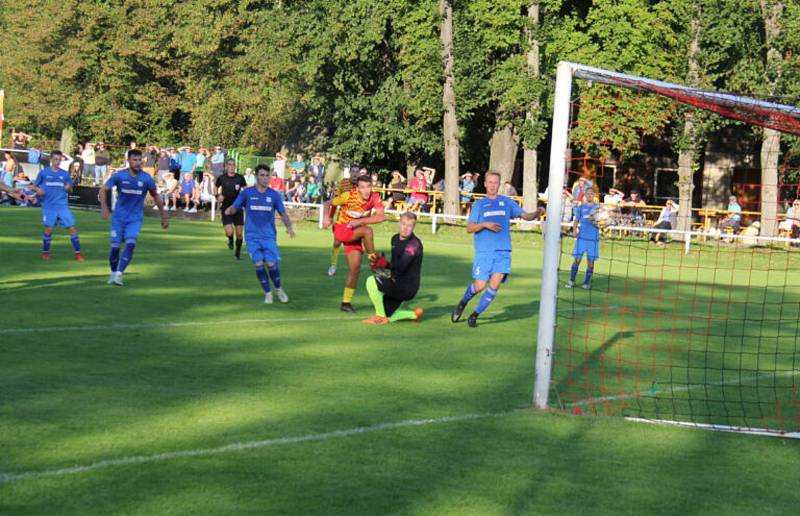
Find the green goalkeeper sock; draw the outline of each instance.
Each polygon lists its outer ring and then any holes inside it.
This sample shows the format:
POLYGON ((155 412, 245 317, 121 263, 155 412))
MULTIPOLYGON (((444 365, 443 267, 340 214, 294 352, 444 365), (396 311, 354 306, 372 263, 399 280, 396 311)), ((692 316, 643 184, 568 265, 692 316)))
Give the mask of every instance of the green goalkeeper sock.
POLYGON ((396 310, 389 319, 392 323, 405 320, 416 320, 417 316, 416 312, 411 310, 396 310))
POLYGON ((383 302, 383 293, 379 289, 374 276, 369 276, 366 281, 366 288, 371 301, 373 303, 375 310, 377 316, 386 317, 383 302))

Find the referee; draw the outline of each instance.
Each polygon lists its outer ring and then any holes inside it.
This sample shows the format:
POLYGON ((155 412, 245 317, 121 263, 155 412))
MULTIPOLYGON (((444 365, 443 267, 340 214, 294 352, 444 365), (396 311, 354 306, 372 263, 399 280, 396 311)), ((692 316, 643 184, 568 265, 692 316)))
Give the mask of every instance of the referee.
POLYGON ((382 256, 372 266, 376 270, 376 274, 367 278, 366 287, 375 309, 376 315, 361 322, 369 324, 384 324, 406 320, 419 320, 423 313, 422 307, 411 310, 397 310, 403 302, 412 300, 417 294, 420 284, 421 268, 423 256, 423 245, 414 233, 417 216, 411 212, 402 213, 399 223, 400 232, 391 238, 391 264, 382 256))
POLYGON ((238 210, 232 216, 225 213, 228 207, 232 205, 240 193, 247 185, 244 177, 236 173, 236 167, 235 160, 229 158, 225 164, 225 174, 218 177, 215 182, 215 193, 221 205, 222 221, 223 227, 228 240, 228 249, 234 249, 234 242, 233 237, 235 228, 236 241, 235 246, 235 256, 236 260, 241 260, 240 254, 243 240, 244 210, 238 210))

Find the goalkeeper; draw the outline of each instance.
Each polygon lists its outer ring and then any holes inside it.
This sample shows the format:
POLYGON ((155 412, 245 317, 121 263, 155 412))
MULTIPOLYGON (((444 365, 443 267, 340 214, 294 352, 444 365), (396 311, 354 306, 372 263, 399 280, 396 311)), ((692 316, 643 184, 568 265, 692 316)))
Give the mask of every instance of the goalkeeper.
POLYGON ((416 214, 408 212, 401 215, 399 223, 399 233, 394 235, 391 240, 391 263, 387 262, 383 255, 371 263, 376 275, 369 276, 366 281, 367 292, 375 308, 376 315, 361 322, 369 324, 384 324, 406 320, 419 320, 423 312, 422 307, 412 310, 398 310, 401 304, 414 298, 419 288, 423 253, 423 244, 413 232, 416 224, 416 214))
POLYGON ((575 246, 572 254, 575 259, 571 267, 570 280, 565 284, 565 288, 573 288, 583 255, 587 254, 587 266, 585 278, 582 288, 589 289, 595 263, 599 256, 599 231, 597 225, 599 217, 599 205, 593 201, 594 193, 590 188, 584 194, 584 203, 576 208, 575 219, 573 223, 573 234, 576 238, 575 246))

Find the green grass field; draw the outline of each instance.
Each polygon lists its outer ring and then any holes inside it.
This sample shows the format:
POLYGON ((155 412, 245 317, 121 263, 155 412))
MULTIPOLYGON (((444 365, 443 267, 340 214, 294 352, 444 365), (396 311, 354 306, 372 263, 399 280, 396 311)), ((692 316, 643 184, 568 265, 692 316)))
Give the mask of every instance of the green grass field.
MULTIPOLYGON (((434 237, 424 225, 418 232, 426 245, 422 287, 417 304, 427 309, 424 322, 368 327, 358 322, 371 314, 363 287, 356 294, 357 316, 338 312, 343 276, 326 277, 330 236, 311 224, 300 225, 295 241, 281 235, 283 281, 292 302, 266 306, 249 261, 234 262, 217 223, 175 221, 167 232, 148 218, 123 288, 107 286, 107 225, 96 213, 76 212, 87 262, 73 262, 66 235, 57 232, 50 262, 39 261, 40 229, 38 211, 0 208, 0 417, 0 513, 137 513, 402 514, 617 513, 656 514, 695 513, 793 513, 800 502, 800 442, 633 423, 620 419, 530 411, 542 243, 540 235, 515 235, 514 274, 476 330, 449 322, 449 313, 469 280, 472 243, 460 230, 446 230, 434 237)), ((598 290, 571 294, 610 298, 606 274, 598 264, 598 290)), ((378 231, 378 242, 384 250, 395 227, 388 224, 378 231)), ((562 308, 588 301, 561 299, 562 308)), ((598 335, 591 344, 601 346, 605 340, 598 335)))

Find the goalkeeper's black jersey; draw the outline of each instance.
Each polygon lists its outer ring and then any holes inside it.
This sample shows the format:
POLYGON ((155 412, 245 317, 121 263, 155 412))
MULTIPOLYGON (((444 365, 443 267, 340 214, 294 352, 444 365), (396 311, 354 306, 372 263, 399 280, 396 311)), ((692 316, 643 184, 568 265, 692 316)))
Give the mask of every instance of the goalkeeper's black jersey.
POLYGON ((421 241, 412 233, 408 239, 402 240, 399 234, 395 234, 392 238, 391 243, 392 247, 391 258, 391 265, 392 279, 398 288, 402 289, 408 296, 413 297, 419 289, 421 272, 421 267, 423 256, 423 246, 421 241))

